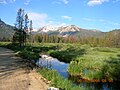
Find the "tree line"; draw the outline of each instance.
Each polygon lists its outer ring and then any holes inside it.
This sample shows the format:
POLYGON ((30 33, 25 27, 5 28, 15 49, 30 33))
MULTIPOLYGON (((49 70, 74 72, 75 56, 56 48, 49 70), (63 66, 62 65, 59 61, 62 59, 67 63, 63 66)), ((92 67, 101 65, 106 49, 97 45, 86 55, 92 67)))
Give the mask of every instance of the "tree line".
POLYGON ((41 34, 36 34, 34 35, 33 36, 33 43, 76 43, 77 42, 77 38, 73 36, 66 37, 62 37, 55 35, 41 34))
POLYGON ((95 46, 106 47, 120 47, 120 30, 114 30, 116 31, 112 31, 108 33, 107 33, 102 37, 79 37, 81 36, 77 37, 73 36, 63 37, 55 35, 41 34, 37 34, 33 35, 33 43, 74 43, 87 44, 91 46, 97 47, 95 46))

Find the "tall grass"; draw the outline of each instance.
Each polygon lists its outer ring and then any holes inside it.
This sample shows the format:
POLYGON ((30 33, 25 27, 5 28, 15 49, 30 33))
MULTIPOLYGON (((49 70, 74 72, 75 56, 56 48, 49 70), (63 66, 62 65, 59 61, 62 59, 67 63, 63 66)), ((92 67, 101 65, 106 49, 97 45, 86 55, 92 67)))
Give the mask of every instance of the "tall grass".
POLYGON ((85 87, 84 88, 80 86, 78 86, 72 83, 72 81, 70 81, 66 79, 65 79, 58 74, 55 70, 48 70, 44 68, 41 69, 37 71, 44 76, 47 80, 51 81, 51 86, 58 87, 56 88, 61 88, 63 90, 91 90, 89 88, 85 87))
POLYGON ((120 80, 118 72, 120 73, 120 68, 118 67, 120 64, 120 49, 118 48, 100 48, 96 47, 98 48, 89 48, 83 56, 79 56, 74 59, 76 60, 71 61, 69 66, 68 71, 70 75, 79 75, 83 78, 86 78, 90 80, 95 79, 102 80, 100 79, 113 80, 120 80))

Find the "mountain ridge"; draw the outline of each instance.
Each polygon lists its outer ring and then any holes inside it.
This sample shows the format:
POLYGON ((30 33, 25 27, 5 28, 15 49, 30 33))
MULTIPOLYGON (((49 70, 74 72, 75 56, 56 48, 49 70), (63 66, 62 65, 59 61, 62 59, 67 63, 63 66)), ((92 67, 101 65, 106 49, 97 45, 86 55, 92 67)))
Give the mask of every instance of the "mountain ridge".
POLYGON ((0 19, 0 41, 3 40, 10 40, 12 37, 14 33, 14 27, 5 23, 5 22, 0 19))

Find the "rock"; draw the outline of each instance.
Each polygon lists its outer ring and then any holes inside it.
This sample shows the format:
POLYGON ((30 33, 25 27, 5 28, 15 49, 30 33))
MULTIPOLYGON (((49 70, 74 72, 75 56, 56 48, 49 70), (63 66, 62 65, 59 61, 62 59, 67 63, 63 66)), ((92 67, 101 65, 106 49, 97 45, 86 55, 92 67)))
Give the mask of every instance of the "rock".
POLYGON ((45 55, 40 56, 43 58, 47 58, 49 56, 45 55))
POLYGON ((51 82, 52 81, 47 81, 47 84, 50 84, 51 82))
POLYGON ((51 87, 50 87, 46 90, 59 90, 59 88, 51 87))

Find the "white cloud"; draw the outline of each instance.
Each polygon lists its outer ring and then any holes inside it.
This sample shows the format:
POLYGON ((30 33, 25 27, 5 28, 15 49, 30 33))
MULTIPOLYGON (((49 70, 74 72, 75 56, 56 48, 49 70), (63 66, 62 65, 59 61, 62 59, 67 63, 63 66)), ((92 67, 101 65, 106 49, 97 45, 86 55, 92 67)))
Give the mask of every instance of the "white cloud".
POLYGON ((29 12, 28 15, 29 19, 33 21, 33 27, 37 28, 43 26, 47 25, 48 15, 44 13, 39 13, 29 12))
POLYGON ((61 4, 61 2, 57 1, 53 1, 52 4, 61 4))
POLYGON ((89 0, 89 2, 87 3, 90 7, 91 6, 99 5, 105 2, 109 2, 109 0, 89 0))
POLYGON ((58 26, 67 26, 69 24, 64 23, 62 23, 58 26))
POLYGON ((29 5, 30 1, 31 0, 25 0, 27 1, 23 4, 28 5, 29 5))
POLYGON ((28 12, 28 15, 29 19, 33 21, 33 28, 38 28, 49 25, 56 26, 66 26, 67 24, 62 22, 58 22, 58 20, 55 20, 55 19, 48 16, 48 14, 44 13, 38 13, 32 12, 28 12))
POLYGON ((103 24, 107 24, 115 26, 120 26, 120 23, 119 23, 112 21, 103 19, 99 19, 87 18, 82 18, 82 20, 93 22, 99 22, 103 24))
POLYGON ((0 0, 0 4, 4 4, 11 3, 15 2, 17 0, 0 0))
POLYGON ((61 3, 68 4, 69 2, 69 0, 56 0, 51 3, 53 4, 63 4, 61 3))
POLYGON ((48 21, 48 24, 46 25, 51 25, 57 27, 63 26, 67 26, 68 24, 61 22, 52 21, 48 21))
MULTIPOLYGON (((13 3, 17 0, 0 0, 0 4, 4 4, 13 3)), ((29 4, 31 0, 25 0, 25 4, 24 2, 25 5, 29 5, 29 4)))
POLYGON ((114 0, 111 2, 116 3, 120 2, 120 0, 114 0))
POLYGON ((0 0, 0 3, 6 4, 6 0, 0 0))
POLYGON ((82 18, 83 20, 88 21, 97 21, 95 19, 89 18, 82 18))
POLYGON ((67 0, 61 0, 64 4, 68 4, 70 2, 67 0))
POLYGON ((64 19, 71 20, 72 18, 73 17, 67 16, 60 16, 64 19))
POLYGON ((101 19, 98 20, 98 21, 103 23, 112 25, 116 26, 120 26, 120 23, 115 22, 107 20, 101 19))

